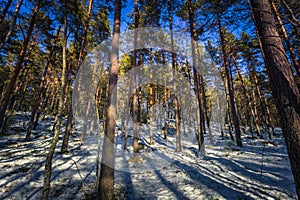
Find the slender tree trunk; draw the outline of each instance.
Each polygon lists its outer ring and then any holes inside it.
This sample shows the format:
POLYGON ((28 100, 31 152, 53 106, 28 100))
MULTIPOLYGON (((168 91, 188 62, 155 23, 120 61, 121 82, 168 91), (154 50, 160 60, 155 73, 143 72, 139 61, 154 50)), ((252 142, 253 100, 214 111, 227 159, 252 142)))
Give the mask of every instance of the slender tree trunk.
MULTIPOLYGON (((70 106, 68 114, 67 122, 66 126, 65 133, 63 140, 61 149, 61 153, 65 153, 68 152, 68 145, 69 137, 71 133, 72 129, 72 118, 73 120, 72 116, 73 112, 72 110, 72 106, 70 106)), ((72 92, 69 94, 72 95, 72 92)))
POLYGON ((14 102, 11 107, 11 108, 8 109, 15 110, 20 110, 22 106, 24 98, 25 98, 26 90, 27 92, 27 87, 29 80, 26 75, 25 77, 25 81, 23 81, 20 89, 20 95, 18 101, 14 101, 14 102))
POLYGON ((264 97, 261 95, 261 91, 259 85, 258 79, 257 78, 255 69, 252 65, 251 63, 251 59, 249 60, 248 69, 250 73, 250 79, 252 91, 253 100, 254 110, 255 114, 258 116, 257 110, 256 107, 257 103, 256 94, 257 91, 258 100, 259 98, 261 112, 261 116, 264 122, 265 123, 269 138, 270 140, 272 137, 272 136, 269 129, 271 126, 272 130, 274 136, 274 127, 272 121, 272 120, 269 109, 268 103, 264 101, 264 97))
POLYGON ((289 38, 285 28, 278 11, 275 4, 273 0, 271 2, 271 4, 272 8, 275 14, 277 20, 279 24, 281 31, 283 35, 283 38, 285 42, 287 47, 290 54, 291 59, 294 67, 295 67, 296 72, 299 78, 300 78, 300 67, 295 55, 294 50, 289 40, 289 38))
POLYGON ((67 49, 67 9, 65 6, 64 32, 64 33, 62 41, 62 51, 63 63, 61 77, 61 83, 60 94, 58 102, 58 108, 56 117, 57 121, 55 125, 55 131, 53 139, 50 146, 49 153, 47 154, 45 166, 44 184, 43 191, 43 199, 48 199, 49 194, 50 190, 50 183, 51 177, 52 163, 53 157, 57 143, 58 142, 60 133, 62 116, 63 106, 65 94, 66 78, 67 58, 66 59, 67 49))
POLYGON ((127 149, 128 142, 128 138, 129 134, 128 135, 129 129, 130 113, 130 99, 132 92, 132 81, 133 81, 131 77, 130 80, 130 84, 128 93, 127 100, 125 108, 125 122, 126 120, 125 125, 125 129, 124 146, 124 150, 127 149))
POLYGON ((20 94, 22 90, 22 87, 25 81, 26 81, 26 77, 29 72, 29 70, 27 66, 27 64, 28 63, 24 62, 24 66, 20 73, 20 76, 19 74, 18 79, 15 85, 15 88, 13 93, 11 97, 8 105, 7 110, 12 110, 16 101, 18 94, 20 94))
MULTIPOLYGON (((52 115, 53 113, 56 117, 55 111, 56 112, 55 108, 56 110, 57 100, 57 96, 59 95, 57 95, 59 92, 59 88, 57 86, 53 86, 54 88, 54 90, 51 96, 50 111, 52 115)), ((54 124, 56 124, 56 120, 55 119, 54 124)))
MULTIPOLYGON (((219 123, 221 134, 222 139, 224 139, 224 131, 223 127, 224 121, 222 118, 222 115, 218 115, 217 118, 217 119, 220 124, 219 123)), ((222 113, 221 109, 219 91, 218 93, 219 89, 218 85, 217 84, 216 93, 217 109, 219 113, 222 113)))
MULTIPOLYGON (((270 125, 272 129, 273 135, 275 134, 274 127, 274 123, 272 121, 272 117, 270 113, 268 104, 265 95, 259 95, 261 94, 260 89, 258 86, 259 85, 254 66, 252 65, 252 61, 250 58, 249 63, 249 68, 250 66, 252 70, 250 71, 253 73, 252 75, 254 79, 256 88, 259 96, 262 96, 264 100, 268 116, 269 122, 270 125)), ((263 49, 261 41, 261 37, 260 39, 258 29, 255 25, 255 30, 258 37, 257 37, 260 48, 261 49, 263 49)), ((251 13, 251 18, 255 24, 255 22, 254 15, 252 11, 251 13)), ((266 58, 264 53, 263 51, 261 52, 264 60, 266 60, 266 58)), ((251 0, 248 0, 249 4, 251 4, 250 1, 251 0)))
POLYGON ((150 140, 149 144, 152 145, 154 144, 153 137, 153 107, 155 103, 154 101, 153 86, 153 75, 152 70, 153 64, 153 59, 152 48, 150 48, 149 51, 149 62, 150 66, 149 73, 150 78, 149 93, 149 98, 150 96, 149 103, 150 107, 149 112, 149 124, 150 140))
MULTIPOLYGON (((98 190, 99 184, 100 164, 100 158, 101 152, 100 154, 101 146, 101 136, 103 131, 104 133, 104 128, 100 126, 99 129, 101 129, 97 132, 98 140, 97 150, 96 165, 96 171, 95 188, 95 192, 97 195, 98 198, 99 196, 98 190)), ((101 108, 102 99, 103 93, 103 85, 105 82, 105 78, 104 81, 99 81, 99 85, 98 83, 96 102, 97 102, 96 108, 97 116, 97 120, 103 119, 102 115, 101 117, 101 112, 103 112, 103 108, 101 108)), ((105 98, 103 99, 106 99, 106 94, 105 92, 105 98)))
MULTIPOLYGON (((161 116, 160 118, 161 113, 159 108, 158 106, 155 114, 156 122, 156 128, 157 130, 161 129, 161 116)), ((159 106, 161 102, 160 101, 159 96, 160 88, 159 90, 159 85, 156 85, 155 102, 159 103, 158 104, 159 106)))
POLYGON ((12 2, 12 0, 8 0, 3 10, 3 11, 0 16, 0 25, 2 25, 2 23, 4 20, 8 10, 12 2))
POLYGON ((234 98, 234 96, 231 85, 231 80, 229 72, 228 60, 227 55, 225 44, 225 40, 224 38, 223 31, 221 23, 221 17, 219 12, 218 15, 218 24, 220 37, 222 49, 223 59, 224 60, 225 74, 227 79, 228 89, 229 94, 231 111, 234 125, 235 130, 236 142, 238 146, 242 147, 241 134, 238 116, 237 113, 234 98))
POLYGON ((282 4, 287 12, 289 16, 290 21, 292 25, 293 26, 296 33, 298 37, 299 40, 300 36, 299 30, 300 26, 300 20, 297 19, 294 14, 292 10, 288 4, 285 0, 278 0, 283 3, 282 4))
MULTIPOLYGON (((205 86, 206 88, 205 82, 202 75, 199 75, 199 80, 201 89, 202 103, 202 113, 204 133, 206 132, 205 126, 205 122, 206 122, 207 130, 208 128, 209 138, 210 143, 212 146, 214 142, 211 128, 210 124, 209 113, 208 109, 206 96, 205 91, 205 86)), ((199 49, 197 49, 197 53, 199 58, 199 60, 201 60, 200 53, 199 49)))
POLYGON ((194 15, 194 11, 192 7, 192 3, 191 0, 188 1, 189 7, 188 5, 189 15, 189 29, 191 36, 191 41, 193 66, 193 70, 194 78, 193 76, 195 90, 196 96, 198 103, 198 113, 199 115, 198 120, 199 118, 198 125, 198 129, 197 127, 198 133, 198 142, 199 150, 202 155, 205 155, 204 136, 202 129, 201 125, 202 123, 200 120, 200 113, 202 112, 201 103, 200 93, 198 79, 198 75, 195 65, 196 67, 196 61, 195 42, 194 44, 195 38, 195 30, 194 15))
MULTIPOLYGON (((100 129, 97 133, 98 138, 97 139, 97 144, 98 142, 97 149, 96 166, 95 182, 95 186, 94 190, 97 195, 95 196, 98 197, 99 197, 98 189, 99 185, 100 164, 100 158, 101 152, 100 154, 101 148, 101 136, 104 131, 103 127, 102 130, 100 125, 99 129, 100 129)), ((101 116, 100 112, 101 106, 103 89, 103 85, 102 85, 104 81, 100 81, 98 85, 96 96, 96 101, 97 103, 96 108, 97 120, 100 120, 101 116)), ((106 99, 106 96, 105 97, 106 99)))
POLYGON ((50 63, 54 50, 55 45, 60 32, 61 26, 59 26, 56 35, 52 44, 50 52, 48 56, 46 64, 40 84, 39 88, 40 88, 38 93, 37 95, 36 104, 33 109, 31 115, 31 117, 27 131, 25 141, 29 141, 30 140, 31 132, 33 128, 35 117, 36 119, 37 114, 41 108, 42 104, 43 101, 42 101, 45 91, 45 85, 47 85, 46 81, 46 77, 50 63))
POLYGON ((210 143, 212 145, 214 144, 214 140, 213 138, 211 126, 210 121, 209 113, 209 109, 207 105, 207 100, 206 96, 205 83, 202 76, 201 75, 202 88, 203 94, 202 92, 203 99, 204 113, 206 124, 208 130, 210 143))
MULTIPOLYGON (((199 117, 200 115, 200 132, 203 132, 201 133, 206 134, 205 118, 204 109, 203 92, 203 85, 204 83, 202 81, 202 75, 197 72, 197 79, 198 77, 197 81, 199 90, 199 95, 201 107, 199 117)), ((203 140, 204 142, 204 137, 203 140)))
MULTIPOLYGON (((133 108, 133 152, 138 154, 139 150, 138 142, 139 138, 138 132, 139 126, 138 106, 137 88, 136 77, 136 73, 135 71, 133 73, 132 82, 132 86, 133 108)), ((137 42, 137 38, 138 36, 136 30, 134 33, 134 44, 133 61, 133 67, 132 65, 133 70, 134 70, 136 70, 137 50, 136 51, 137 42)), ((138 28, 139 13, 138 4, 138 0, 135 0, 135 15, 135 29, 138 28)))
POLYGON ((247 110, 248 112, 246 116, 246 122, 250 130, 251 135, 252 139, 256 139, 254 137, 252 126, 251 119, 250 121, 249 107, 247 110))
POLYGON ((23 68, 22 68, 20 73, 21 73, 16 84, 16 88, 10 100, 9 107, 8 105, 8 110, 14 110, 17 102, 18 99, 19 101, 19 106, 21 102, 22 103, 23 100, 25 95, 25 92, 27 88, 28 80, 30 80, 26 77, 30 74, 30 68, 28 64, 30 60, 30 57, 36 41, 37 35, 37 33, 33 35, 31 42, 24 61, 23 62, 23 68))
MULTIPOLYGON (((77 66, 77 70, 78 72, 83 61, 85 45, 88 31, 90 19, 90 16, 92 8, 93 0, 89 0, 89 4, 87 12, 87 19, 84 26, 84 31, 81 43, 81 47, 79 53, 78 61, 77 66)), ((68 151, 68 140, 70 135, 72 131, 73 112, 72 105, 72 89, 70 89, 70 94, 71 96, 69 106, 68 117, 63 142, 61 149, 61 152, 64 153, 68 151)), ((78 86, 75 86, 75 88, 78 88, 78 86)), ((76 83, 78 83, 77 81, 76 83)))
MULTIPOLYGON (((11 22, 9 30, 4 38, 3 42, 1 39, 0 46, 0 51, 2 48, 6 43, 9 39, 12 33, 16 23, 19 13, 21 6, 23 2, 23 0, 19 0, 19 1, 16 7, 13 17, 12 22, 11 22)), ((1 21, 0 19, 0 23, 1 25, 1 21)))
POLYGON ((250 95, 249 95, 244 81, 239 68, 236 61, 234 56, 232 54, 231 56, 235 66, 238 73, 238 76, 241 82, 241 85, 243 89, 243 92, 245 96, 246 103, 247 103, 249 107, 250 113, 253 119, 255 127, 256 127, 257 135, 261 138, 263 138, 259 125, 257 113, 254 112, 254 106, 256 106, 251 103, 252 102, 251 99, 250 95))
POLYGON ((0 101, 1 103, 2 95, 2 94, 5 88, 5 84, 6 86, 5 82, 4 82, 0 84, 0 101))
POLYGON ((101 200, 114 200, 114 158, 115 160, 114 153, 114 143, 115 129, 116 121, 115 123, 116 115, 116 95, 118 76, 118 59, 119 37, 120 32, 121 10, 121 0, 115 0, 114 26, 113 31, 112 46, 111 65, 110 69, 109 82, 107 107, 106 116, 105 137, 103 147, 102 159, 100 175, 99 192, 101 200))
MULTIPOLYGON (((182 123, 183 133, 186 137, 186 123, 184 114, 185 114, 183 110, 184 109, 180 109, 180 120, 182 123)), ((180 91, 179 96, 179 100, 181 103, 182 104, 183 104, 182 99, 182 91, 180 91)))
POLYGON ((269 105, 266 97, 263 93, 263 95, 260 94, 260 91, 257 84, 256 83, 257 89, 258 92, 259 90, 259 96, 261 96, 261 98, 264 103, 266 109, 268 122, 268 125, 271 126, 273 136, 274 135, 275 135, 274 123, 273 122, 271 114, 269 109, 269 105))
POLYGON ((173 80, 174 98, 174 105, 175 117, 176 135, 176 152, 181 152, 181 148, 180 129, 179 115, 180 116, 179 110, 179 106, 178 97, 179 95, 177 91, 176 84, 177 79, 176 76, 176 67, 174 49, 174 44, 173 27, 172 8, 170 0, 168 0, 168 12, 169 22, 171 45, 171 56, 172 62, 173 76, 173 80))
MULTIPOLYGON (((72 105, 72 93, 73 91, 71 87, 70 88, 71 81, 70 79, 66 92, 67 93, 69 93, 69 101, 67 121, 65 129, 65 132, 61 149, 61 153, 67 153, 68 151, 68 143, 69 137, 72 131, 73 112, 72 105)), ((68 99, 68 95, 66 95, 66 99, 68 99)), ((80 88, 77 86, 75 86, 75 88, 80 88)), ((77 81, 76 83, 78 83, 77 81)))
POLYGON ((30 39, 31 35, 33 31, 38 12, 41 5, 41 0, 38 0, 32 16, 30 22, 29 27, 27 31, 26 36, 22 45, 14 71, 14 72, 11 78, 3 99, 1 103, 0 112, 0 127, 1 133, 6 110, 12 93, 15 86, 16 81, 18 77, 20 71, 22 67, 22 65, 30 39))
MULTIPOLYGON (((167 81, 166 72, 164 75, 164 131, 163 129, 164 133, 164 139, 167 140, 167 125, 168 125, 167 123, 168 109, 167 88, 167 81)), ((162 52, 163 61, 163 65, 167 64, 166 63, 165 58, 165 52, 162 52)))
MULTIPOLYGON (((150 104, 149 115, 149 124, 150 140, 149 144, 152 145, 154 144, 153 135, 153 107, 155 103, 154 95, 153 80, 153 72, 152 74, 153 66, 153 54, 151 46, 152 46, 150 41, 149 56, 149 63, 150 67, 149 71, 150 79, 149 93, 150 99, 149 106, 150 104)), ((150 20, 150 24, 152 27, 152 20, 150 20)))
POLYGON ((299 90, 294 80, 287 57, 286 57, 283 45, 278 33, 274 17, 269 0, 250 0, 255 19, 255 24, 258 30, 259 35, 257 36, 261 38, 262 50, 265 55, 265 61, 275 102, 280 118, 281 125, 285 139, 293 173, 298 197, 300 198, 300 120, 300 95, 299 90))
MULTIPOLYGON (((227 107, 226 117, 228 124, 228 130, 230 137, 232 141, 235 141, 232 133, 233 130, 232 123, 233 125, 232 120, 232 116, 230 111, 231 111, 230 99, 228 89, 228 81, 225 77, 223 78, 224 84, 225 87, 224 87, 226 95, 226 99, 227 107)), ((226 126, 226 119, 224 125, 224 130, 227 128, 225 128, 226 126)))

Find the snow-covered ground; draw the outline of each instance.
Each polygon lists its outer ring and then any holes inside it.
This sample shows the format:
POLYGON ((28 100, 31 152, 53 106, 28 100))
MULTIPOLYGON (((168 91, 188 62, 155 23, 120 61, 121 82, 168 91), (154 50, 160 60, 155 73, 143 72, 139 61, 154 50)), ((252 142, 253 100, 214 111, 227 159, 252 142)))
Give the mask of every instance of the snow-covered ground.
MULTIPOLYGON (((144 125, 140 128, 145 147, 140 154, 141 161, 134 161, 130 152, 122 152, 124 133, 118 131, 116 137, 116 159, 115 190, 117 199, 228 199, 296 199, 295 187, 286 148, 280 130, 277 130, 278 136, 270 140, 257 139, 253 140, 247 135, 243 134, 243 148, 238 148, 227 136, 223 141, 218 132, 214 131, 215 145, 209 144, 208 134, 205 136, 206 142, 206 156, 198 156, 197 143, 191 134, 187 137, 182 136, 182 152, 175 152, 175 136, 170 134, 167 141, 163 139, 162 131, 154 129, 154 136, 155 144, 149 147, 148 126, 144 125)), ((42 191, 45 159, 53 134, 49 134, 53 118, 41 122, 38 130, 33 132, 31 142, 24 142, 26 131, 23 127, 24 117, 20 115, 15 118, 15 123, 9 131, 9 135, 0 137, 0 199, 40 199, 42 191)), ((70 139, 69 153, 64 155, 59 154, 62 139, 59 141, 53 163, 50 199, 93 199, 96 175, 97 136, 87 136, 82 147, 80 144, 79 135, 75 132, 70 139)), ((131 136, 128 142, 131 146, 131 136)))

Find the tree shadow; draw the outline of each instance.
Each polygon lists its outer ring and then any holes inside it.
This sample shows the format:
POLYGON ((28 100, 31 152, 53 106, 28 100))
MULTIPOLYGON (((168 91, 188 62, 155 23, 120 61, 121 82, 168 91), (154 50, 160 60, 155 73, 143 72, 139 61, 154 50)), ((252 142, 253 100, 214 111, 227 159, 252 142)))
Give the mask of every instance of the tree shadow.
POLYGON ((175 161, 173 164, 180 168, 192 179, 197 182, 201 185, 204 185, 210 189, 218 193, 218 194, 226 199, 255 199, 237 190, 238 189, 242 190, 242 188, 233 184, 230 184, 230 188, 223 183, 217 179, 211 177, 207 174, 202 172, 197 169, 186 164, 178 161, 175 161))

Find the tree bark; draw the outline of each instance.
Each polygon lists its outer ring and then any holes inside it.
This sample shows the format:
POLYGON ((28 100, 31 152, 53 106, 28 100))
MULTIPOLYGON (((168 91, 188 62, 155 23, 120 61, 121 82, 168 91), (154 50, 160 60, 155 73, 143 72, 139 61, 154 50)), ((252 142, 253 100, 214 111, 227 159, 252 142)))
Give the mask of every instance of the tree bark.
MULTIPOLYGON (((230 111, 231 111, 230 100, 228 89, 228 85, 230 84, 227 84, 228 80, 224 77, 223 79, 225 92, 226 94, 226 99, 227 107, 226 116, 228 124, 228 130, 230 137, 231 140, 234 141, 235 141, 234 137, 232 133, 233 130, 232 125, 233 124, 232 121, 232 115, 230 111)), ((225 130, 226 128, 226 118, 225 120, 224 127, 223 129, 225 130)))
POLYGON ((179 110, 179 106, 178 97, 179 95, 177 91, 176 84, 177 79, 176 76, 176 72, 174 46, 173 26, 172 9, 172 8, 170 0, 168 0, 168 8, 169 26, 170 31, 171 47, 171 56, 172 62, 173 76, 173 80, 174 98, 174 105, 175 117, 176 135, 175 134, 176 140, 176 152, 181 152, 181 148, 180 129, 179 115, 180 116, 179 110))
MULTIPOLYGON (((199 75, 199 81, 201 90, 202 102, 202 108, 203 128, 204 133, 206 133, 205 123, 206 121, 206 125, 208 130, 210 144, 213 145, 214 143, 214 141, 210 124, 209 111, 209 109, 207 105, 206 90, 206 84, 202 75, 199 75)), ((201 50, 197 49, 197 54, 200 61, 201 61, 200 51, 201 50)))
MULTIPOLYGON (((275 134, 274 125, 271 114, 269 108, 267 100, 265 94, 261 95, 261 93, 260 89, 258 85, 259 85, 258 80, 256 75, 256 71, 253 65, 252 64, 252 59, 251 59, 247 61, 249 61, 249 66, 247 67, 251 68, 252 76, 254 79, 255 86, 259 97, 261 96, 263 98, 266 108, 269 125, 270 127, 271 125, 273 135, 275 134)), ((257 26, 255 26, 255 30, 258 37, 257 37, 260 49, 263 49, 261 41, 261 37, 260 39, 257 26)), ((253 22, 255 22, 254 15, 252 11, 251 13, 251 18, 253 22)), ((264 60, 266 60, 266 58, 264 53, 263 51, 261 52, 264 60)), ((248 0, 248 1, 251 7, 251 5, 250 0, 248 0)))
POLYGON ((203 111, 202 110, 200 93, 198 79, 198 75, 195 65, 196 67, 196 61, 195 42, 194 44, 195 38, 195 30, 194 15, 194 11, 192 7, 192 3, 191 0, 188 1, 189 21, 189 29, 191 36, 191 41, 193 66, 193 70, 194 78, 193 76, 195 90, 196 96, 198 103, 198 120, 199 118, 198 125, 198 129, 197 127, 198 132, 197 136, 198 140, 198 144, 199 150, 202 155, 205 155, 204 136, 203 129, 201 126, 202 122, 200 119, 200 116, 203 111))
POLYGON ((115 199, 114 196, 114 150, 114 143, 116 119, 116 95, 118 76, 118 59, 119 37, 120 32, 121 10, 122 5, 121 0, 115 0, 114 26, 113 30, 112 45, 111 66, 110 69, 109 82, 107 108, 106 114, 107 116, 106 120, 105 133, 106 140, 105 138, 104 140, 102 158, 101 169, 100 173, 99 194, 101 200, 111 200, 115 199))
POLYGON ((300 67, 295 55, 294 50, 289 40, 289 38, 285 28, 278 11, 276 6, 273 0, 271 2, 271 4, 272 8, 275 14, 277 20, 279 24, 281 31, 283 35, 283 38, 285 42, 287 47, 290 54, 291 59, 294 67, 299 78, 300 78, 300 67))
POLYGON ((52 163, 53 157, 57 143, 59 139, 59 136, 61 127, 61 123, 62 113, 64 102, 65 93, 66 79, 67 57, 66 59, 67 49, 67 9, 65 6, 64 30, 64 33, 62 41, 62 51, 63 63, 61 77, 61 83, 60 94, 58 102, 58 109, 56 117, 57 121, 55 125, 55 131, 54 136, 52 140, 50 148, 46 158, 45 169, 44 181, 43 194, 43 199, 48 199, 49 194, 50 190, 50 183, 51 177, 52 163))
MULTIPOLYGON (((136 73, 137 72, 133 71, 132 84, 133 88, 132 86, 133 107, 133 151, 134 153, 138 153, 139 152, 139 148, 138 143, 139 137, 138 133, 139 127, 139 122, 138 104, 137 90, 136 85, 137 87, 136 78, 136 73)), ((133 61, 132 59, 133 65, 133 70, 136 70, 137 64, 136 62, 137 58, 137 52, 136 48, 137 44, 137 36, 138 38, 136 31, 134 33, 134 40, 133 61)), ((138 0, 135 0, 134 11, 135 9, 135 26, 134 24, 135 29, 138 28, 139 13, 138 4, 138 0)))
MULTIPOLYGON (((167 78, 165 73, 164 76, 164 131, 163 129, 164 133, 163 132, 164 136, 164 139, 167 140, 167 127, 168 123, 167 125, 168 108, 167 87, 167 78)), ((167 64, 166 63, 165 58, 165 52, 162 52, 163 65, 167 64)))
POLYGON ((150 139, 149 144, 152 145, 154 144, 153 135, 153 107, 155 103, 154 99, 153 88, 153 75, 152 71, 153 63, 153 59, 152 48, 150 48, 149 51, 149 62, 150 66, 149 73, 150 82, 149 89, 149 103, 150 107, 149 112, 149 131, 150 139))
POLYGON ((292 74, 289 63, 284 50, 281 39, 279 36, 274 17, 269 0, 250 0, 255 19, 255 24, 258 30, 258 37, 260 37, 262 45, 262 50, 265 55, 265 62, 275 102, 280 119, 281 125, 285 139, 293 173, 298 197, 300 198, 300 124, 300 94, 292 74))

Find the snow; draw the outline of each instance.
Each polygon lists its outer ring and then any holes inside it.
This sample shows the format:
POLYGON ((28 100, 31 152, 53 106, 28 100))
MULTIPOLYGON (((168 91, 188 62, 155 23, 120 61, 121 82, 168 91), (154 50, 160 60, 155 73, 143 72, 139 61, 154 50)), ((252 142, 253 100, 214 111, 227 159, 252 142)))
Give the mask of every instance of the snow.
MULTIPOLYGON (((131 145, 125 153, 122 149, 124 133, 117 131, 116 138, 116 157, 115 190, 117 199, 259 199, 297 199, 294 182, 285 144, 280 129, 276 130, 278 136, 271 140, 257 139, 252 140, 248 135, 243 134, 243 147, 237 147, 227 136, 223 141, 218 131, 213 129, 215 145, 209 144, 209 136, 205 134, 206 156, 201 156, 198 152, 198 146, 192 134, 187 137, 182 136, 182 152, 175 152, 175 135, 168 135, 168 140, 163 140, 162 130, 153 129, 155 142, 154 146, 149 146, 148 125, 142 125, 141 130, 141 141, 146 145, 139 155, 141 162, 134 162, 131 145)), ((15 123, 6 136, 2 136, 0 140, 0 199, 41 199, 43 183, 45 160, 53 134, 49 134, 53 118, 49 117, 40 123, 39 129, 32 133, 32 141, 24 142, 26 131, 24 125, 27 119, 19 113, 15 118, 15 123)), ((62 141, 61 135, 53 161, 52 178, 51 184, 50 199, 92 199, 94 192, 96 173, 97 135, 88 135, 81 145, 78 133, 74 132, 70 139, 69 154, 59 154, 62 141)), ((132 137, 129 137, 128 144, 132 145, 132 137)))

